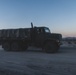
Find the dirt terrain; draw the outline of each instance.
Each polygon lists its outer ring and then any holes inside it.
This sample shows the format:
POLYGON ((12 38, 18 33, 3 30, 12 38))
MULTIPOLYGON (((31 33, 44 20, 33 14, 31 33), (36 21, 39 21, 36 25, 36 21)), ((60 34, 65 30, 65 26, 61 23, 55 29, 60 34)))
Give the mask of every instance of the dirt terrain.
POLYGON ((0 75, 76 75, 76 48, 72 47, 65 47, 67 48, 61 47, 58 53, 52 54, 44 53, 40 51, 42 50, 29 49, 28 51, 22 52, 8 52, 4 51, 0 46, 0 75))

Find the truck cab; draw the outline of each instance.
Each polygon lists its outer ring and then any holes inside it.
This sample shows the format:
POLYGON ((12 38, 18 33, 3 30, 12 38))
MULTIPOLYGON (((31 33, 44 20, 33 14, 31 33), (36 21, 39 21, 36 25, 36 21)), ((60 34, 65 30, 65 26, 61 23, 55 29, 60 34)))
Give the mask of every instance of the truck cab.
POLYGON ((47 27, 34 27, 33 29, 33 33, 32 37, 33 35, 32 40, 33 41, 35 46, 38 47, 40 47, 44 50, 42 51, 51 52, 55 52, 59 50, 57 49, 59 49, 62 37, 62 35, 60 34, 55 33, 51 33, 49 28, 47 27))

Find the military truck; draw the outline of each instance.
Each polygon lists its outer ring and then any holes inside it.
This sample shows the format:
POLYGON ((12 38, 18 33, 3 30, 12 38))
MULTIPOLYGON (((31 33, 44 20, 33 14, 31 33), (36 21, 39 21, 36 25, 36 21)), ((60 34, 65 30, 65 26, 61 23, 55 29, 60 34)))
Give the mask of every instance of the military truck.
POLYGON ((22 50, 28 50, 26 49, 30 46, 34 46, 39 48, 43 48, 42 49, 43 52, 54 53, 58 51, 61 43, 62 35, 60 34, 55 33, 51 33, 48 27, 34 27, 32 22, 31 25, 33 27, 28 28, 24 28, 12 29, 4 29, 0 30, 0 45, 2 45, 2 48, 6 51, 22 51, 20 50, 24 51, 22 50))

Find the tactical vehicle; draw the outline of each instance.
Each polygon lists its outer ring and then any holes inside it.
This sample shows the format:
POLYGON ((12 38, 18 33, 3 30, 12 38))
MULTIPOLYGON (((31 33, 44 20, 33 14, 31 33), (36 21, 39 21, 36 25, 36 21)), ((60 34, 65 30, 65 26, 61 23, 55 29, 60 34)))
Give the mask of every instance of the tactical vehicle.
POLYGON ((60 34, 55 33, 51 33, 48 27, 34 27, 33 28, 33 23, 31 23, 32 28, 31 26, 31 28, 25 28, 11 29, 4 29, 0 30, 0 44, 2 45, 2 49, 3 47, 5 51, 22 51, 20 50, 24 51, 22 50, 28 50, 26 49, 30 46, 34 46, 40 48, 42 48, 42 51, 50 53, 54 53, 58 51, 61 43, 62 35, 60 34))

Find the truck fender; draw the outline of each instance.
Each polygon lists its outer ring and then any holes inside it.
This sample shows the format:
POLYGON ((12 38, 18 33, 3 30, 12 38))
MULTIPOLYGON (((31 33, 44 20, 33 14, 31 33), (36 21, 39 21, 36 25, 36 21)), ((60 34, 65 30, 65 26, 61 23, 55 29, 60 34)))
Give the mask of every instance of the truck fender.
POLYGON ((52 39, 48 39, 44 41, 43 46, 48 42, 56 42, 54 43, 58 44, 58 40, 52 39))

